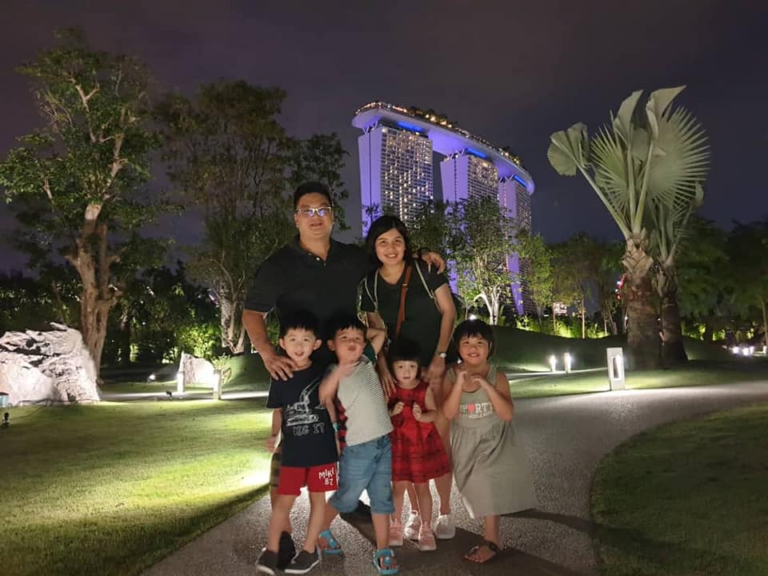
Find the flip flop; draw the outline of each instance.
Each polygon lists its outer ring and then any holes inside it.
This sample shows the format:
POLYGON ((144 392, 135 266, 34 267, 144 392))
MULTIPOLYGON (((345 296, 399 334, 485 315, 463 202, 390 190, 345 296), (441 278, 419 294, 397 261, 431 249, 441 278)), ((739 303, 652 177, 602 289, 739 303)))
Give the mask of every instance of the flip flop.
POLYGON ((342 547, 332 534, 330 530, 326 530, 319 533, 318 538, 324 538, 329 548, 323 548, 318 546, 323 554, 329 554, 334 555, 343 553, 342 547))
POLYGON ((476 564, 485 564, 490 562, 496 559, 500 553, 500 548, 494 543, 486 540, 480 545, 473 546, 470 550, 464 557, 465 560, 476 564), (468 557, 473 555, 481 549, 485 545, 493 554, 493 555, 481 562, 478 562, 468 557))

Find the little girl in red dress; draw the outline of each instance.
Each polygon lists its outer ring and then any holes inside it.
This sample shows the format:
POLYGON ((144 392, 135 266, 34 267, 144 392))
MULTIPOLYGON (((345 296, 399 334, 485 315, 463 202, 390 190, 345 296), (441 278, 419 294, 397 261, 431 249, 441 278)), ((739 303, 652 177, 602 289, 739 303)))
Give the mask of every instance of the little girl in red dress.
POLYGON ((442 441, 434 424, 437 413, 436 403, 428 383, 420 378, 419 350, 413 343, 399 342, 390 348, 388 359, 397 383, 396 390, 389 400, 389 409, 394 428, 391 433, 393 494, 395 510, 390 527, 389 546, 402 546, 403 539, 402 513, 405 493, 408 483, 413 483, 418 499, 418 505, 423 518, 419 532, 418 543, 420 551, 431 551, 436 549, 435 538, 431 528, 432 502, 429 480, 442 476, 452 469, 442 441))

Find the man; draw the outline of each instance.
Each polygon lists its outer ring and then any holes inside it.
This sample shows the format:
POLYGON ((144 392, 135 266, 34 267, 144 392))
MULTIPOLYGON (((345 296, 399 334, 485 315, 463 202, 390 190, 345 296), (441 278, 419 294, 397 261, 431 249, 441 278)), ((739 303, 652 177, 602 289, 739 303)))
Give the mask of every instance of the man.
MULTIPOLYGON (((308 182, 299 186, 294 193, 294 221, 298 231, 298 236, 267 259, 258 270, 246 299, 243 320, 253 347, 260 356, 273 379, 285 380, 291 377, 296 366, 290 358, 278 355, 267 336, 266 315, 273 311, 280 317, 289 316, 297 310, 310 310, 318 319, 322 333, 328 320, 341 314, 357 314, 358 285, 373 266, 363 248, 335 241, 331 236, 333 227, 333 203, 330 191, 326 185, 318 182, 308 182)), ((276 477, 279 473, 280 452, 278 448, 273 455, 271 489, 276 495, 276 477)), ((333 360, 333 356, 324 345, 314 354, 317 364, 327 364, 333 360)), ((288 557, 288 544, 294 545, 286 533, 281 540, 281 557, 288 557)), ((426 260, 442 268, 444 263, 437 254, 428 254, 426 260)), ((359 508, 360 515, 370 517, 367 506, 361 504, 359 508)), ((290 533, 290 526, 286 526, 286 532, 290 533)))

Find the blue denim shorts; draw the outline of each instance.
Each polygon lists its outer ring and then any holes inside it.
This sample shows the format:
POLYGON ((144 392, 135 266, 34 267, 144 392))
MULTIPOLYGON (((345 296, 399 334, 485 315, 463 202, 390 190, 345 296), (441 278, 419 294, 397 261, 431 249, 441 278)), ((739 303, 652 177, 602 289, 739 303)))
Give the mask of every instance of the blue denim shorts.
POLYGON ((391 482, 392 476, 392 459, 390 437, 386 435, 362 444, 347 446, 342 451, 339 464, 338 489, 329 500, 336 510, 342 513, 352 513, 357 507, 362 492, 367 491, 370 499, 371 512, 375 514, 394 514, 391 482))

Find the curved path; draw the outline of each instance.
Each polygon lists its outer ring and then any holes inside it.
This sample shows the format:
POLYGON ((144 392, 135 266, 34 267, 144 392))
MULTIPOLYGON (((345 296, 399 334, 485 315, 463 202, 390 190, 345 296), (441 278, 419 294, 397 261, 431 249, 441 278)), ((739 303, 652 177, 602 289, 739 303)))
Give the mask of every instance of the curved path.
MULTIPOLYGON (((534 473, 540 505, 539 509, 502 520, 502 540, 507 549, 494 563, 479 567, 461 560, 461 554, 477 541, 482 531, 480 522, 469 519, 455 493, 452 502, 458 527, 456 540, 438 543, 438 552, 421 553, 410 543, 398 552, 403 574, 434 575, 506 574, 537 575, 584 575, 597 573, 589 514, 589 493, 593 473, 602 457, 631 436, 662 423, 684 419, 698 414, 750 403, 768 401, 768 382, 762 382, 716 386, 611 392, 518 401, 517 430, 527 448, 534 473)), ((262 499, 170 556, 146 572, 144 576, 253 575, 255 561, 265 541, 269 510, 268 499, 262 499)), ((346 551, 343 556, 326 560, 312 575, 375 575, 370 563, 372 530, 369 523, 359 523, 354 527, 337 519, 333 530, 346 551)), ((302 498, 293 517, 297 525, 304 524, 307 512, 306 499, 302 498)))

